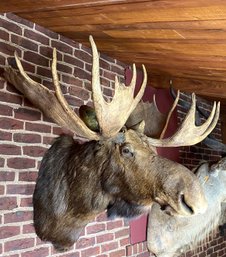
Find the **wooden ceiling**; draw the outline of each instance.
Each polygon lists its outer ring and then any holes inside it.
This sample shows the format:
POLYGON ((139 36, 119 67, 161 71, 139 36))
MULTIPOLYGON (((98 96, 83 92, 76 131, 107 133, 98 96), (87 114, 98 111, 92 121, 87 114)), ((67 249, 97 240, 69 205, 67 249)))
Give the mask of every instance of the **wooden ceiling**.
POLYGON ((172 79, 174 87, 189 92, 193 91, 200 95, 221 100, 226 106, 226 0, 155 0, 151 1, 131 0, 42 0, 37 1, 23 0, 0 0, 0 12, 12 12, 22 17, 88 46, 88 36, 92 34, 100 51, 129 64, 134 62, 139 65, 142 63, 146 65, 150 78, 151 84, 156 87, 169 87, 169 80, 172 79))

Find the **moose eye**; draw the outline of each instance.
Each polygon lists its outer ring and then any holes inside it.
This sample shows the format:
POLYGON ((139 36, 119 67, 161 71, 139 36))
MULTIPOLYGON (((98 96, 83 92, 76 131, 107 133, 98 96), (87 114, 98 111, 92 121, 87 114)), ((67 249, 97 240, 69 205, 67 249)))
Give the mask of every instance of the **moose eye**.
POLYGON ((125 157, 133 157, 134 155, 132 148, 130 145, 123 145, 121 149, 121 154, 125 157))

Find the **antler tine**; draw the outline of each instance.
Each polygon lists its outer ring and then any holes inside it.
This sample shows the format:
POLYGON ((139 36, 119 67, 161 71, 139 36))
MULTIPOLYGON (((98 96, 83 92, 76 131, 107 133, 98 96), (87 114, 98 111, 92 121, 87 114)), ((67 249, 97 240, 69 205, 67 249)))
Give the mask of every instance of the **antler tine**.
MULTIPOLYGON (((179 100, 180 92, 178 89, 177 94, 177 95, 171 108, 168 114, 165 125, 161 133, 160 138, 161 140, 164 136, 166 131, 171 117, 173 112, 175 109, 179 100)), ((155 99, 153 96, 153 100, 155 103, 156 105, 155 99)))
POLYGON ((211 112, 211 113, 209 117, 206 121, 205 123, 200 126, 196 126, 195 123, 195 119, 196 103, 195 94, 192 94, 192 104, 190 109, 181 125, 175 134, 171 137, 164 139, 156 139, 150 138, 148 139, 150 144, 154 146, 161 147, 170 147, 187 146, 196 144, 200 142, 207 137, 208 133, 209 135, 216 125, 218 121, 220 112, 220 102, 218 102, 217 107, 215 101, 211 112))
POLYGON ((53 83, 55 87, 56 95, 47 88, 41 84, 33 80, 28 76, 24 70, 20 60, 17 53, 15 51, 15 58, 20 74, 10 68, 6 69, 4 75, 9 82, 10 82, 20 91, 37 107, 48 117, 50 118, 60 126, 64 127, 74 132, 80 136, 85 137, 89 139, 98 140, 100 139, 100 135, 95 132, 91 131, 85 124, 73 111, 68 104, 63 96, 60 86, 56 69, 57 60, 56 59, 56 48, 53 51, 52 73, 53 79, 53 83))
POLYGON ((79 134, 86 137, 86 138, 90 139, 90 135, 92 140, 94 133, 97 139, 99 139, 99 136, 88 128, 84 123, 75 113, 69 105, 64 97, 60 87, 59 79, 57 73, 57 67, 56 69, 57 63, 57 55, 56 48, 53 48, 53 57, 51 70, 52 70, 53 83, 55 88, 56 97, 66 113, 68 114, 72 121, 76 124, 77 128, 76 130, 80 132, 76 132, 79 134))
POLYGON ((99 55, 95 44, 91 35, 89 39, 91 44, 93 56, 92 79, 92 84, 93 100, 98 122, 100 127, 102 136, 106 138, 114 137, 125 124, 129 116, 143 96, 147 81, 147 76, 145 68, 143 64, 143 70, 144 76, 142 85, 138 93, 134 99, 134 90, 136 82, 136 68, 133 64, 133 72, 134 72, 132 80, 128 87, 123 84, 119 82, 117 78, 115 80, 115 94, 111 102, 109 103, 105 101, 102 94, 100 85, 99 66, 99 55))
POLYGON ((44 89, 48 90, 50 93, 50 90, 45 87, 41 84, 33 80, 28 76, 24 70, 20 60, 17 52, 15 50, 14 54, 15 60, 20 73, 25 79, 27 82, 33 84, 35 86, 39 86, 43 88, 44 89))

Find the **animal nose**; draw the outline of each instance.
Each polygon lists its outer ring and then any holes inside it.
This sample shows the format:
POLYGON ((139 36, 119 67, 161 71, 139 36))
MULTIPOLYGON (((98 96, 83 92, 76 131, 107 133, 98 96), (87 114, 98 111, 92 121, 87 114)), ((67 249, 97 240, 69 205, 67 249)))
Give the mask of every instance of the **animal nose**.
POLYGON ((185 215, 194 215, 201 214, 205 212, 207 208, 207 203, 206 198, 202 195, 196 198, 200 198, 195 200, 197 200, 198 201, 193 201, 196 199, 191 200, 191 199, 189 196, 189 194, 187 195, 183 193, 180 193, 178 197, 178 201, 181 208, 182 213, 185 215))
POLYGON ((193 207, 186 201, 185 196, 182 192, 181 194, 180 192, 178 201, 180 205, 183 212, 185 212, 185 214, 189 215, 193 215, 194 213, 193 207))

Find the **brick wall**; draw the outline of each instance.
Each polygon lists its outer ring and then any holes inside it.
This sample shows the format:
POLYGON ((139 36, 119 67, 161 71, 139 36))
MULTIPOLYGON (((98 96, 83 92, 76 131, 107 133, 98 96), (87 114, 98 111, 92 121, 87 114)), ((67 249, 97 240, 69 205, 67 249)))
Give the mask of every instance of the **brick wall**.
MULTIPOLYGON (((82 257, 86 256, 107 257, 120 257, 124 256, 137 257, 154 256, 147 252, 146 242, 130 245, 129 238, 129 222, 122 219, 107 221, 105 213, 100 214, 94 221, 88 224, 79 240, 71 251, 61 254, 55 252, 50 244, 41 242, 36 236, 32 224, 32 195, 39 165, 43 155, 53 138, 61 133, 61 129, 51 122, 17 91, 0 77, 0 225, 0 256, 23 257, 42 257, 49 256, 82 257)), ((90 49, 32 23, 11 14, 0 15, 0 68, 8 64, 16 66, 12 57, 15 49, 23 60, 23 66, 33 79, 52 89, 50 68, 49 68, 52 52, 52 47, 56 47, 58 51, 58 70, 64 95, 70 104, 76 110, 82 104, 91 104, 90 84, 91 72, 91 58, 90 49)), ((111 96, 115 74, 123 80, 125 64, 101 54, 101 81, 104 93, 107 97, 111 96)), ((182 150, 184 164, 195 165, 194 157, 190 158, 186 148, 182 150), (187 164, 184 159, 188 160, 187 164)), ((216 247, 223 244, 221 236, 213 240, 216 247)), ((195 160, 199 160, 201 156, 196 156, 195 160)), ((206 153, 207 156, 211 155, 212 151, 206 153)))
MULTIPOLYGON (((129 222, 122 219, 107 221, 105 213, 100 214, 95 220, 87 225, 81 237, 72 250, 66 253, 60 254, 54 251, 51 245, 40 241, 34 232, 32 221, 32 196, 38 169, 43 155, 53 138, 61 133, 61 129, 50 121, 16 90, 1 78, 0 83, 0 224, 0 256, 23 257, 34 257, 57 256, 74 257, 97 256, 101 257, 140 256, 148 255, 145 243, 141 243, 131 247, 129 240, 129 222)), ((52 53, 52 47, 56 47, 58 51, 58 63, 57 67, 64 95, 69 103, 76 110, 82 104, 91 104, 90 82, 91 78, 91 53, 90 49, 32 23, 11 14, 0 15, 0 69, 8 64, 15 66, 13 55, 15 49, 23 61, 23 66, 33 79, 52 89, 50 67, 49 69, 52 53)), ((106 98, 111 96, 115 74, 124 80, 124 64, 101 54, 100 67, 101 82, 106 98)))
MULTIPOLYGON (((194 146, 186 147, 182 147, 180 150, 180 162, 191 170, 197 166, 202 160, 207 161, 218 161, 221 157, 221 153, 213 150, 209 148, 202 142, 194 146)), ((195 249, 184 254, 180 257, 209 257, 226 256, 226 237, 221 232, 218 228, 206 239, 205 244, 200 245, 195 249)), ((183 102, 191 102, 190 95, 183 93, 181 96, 178 108, 178 112, 179 122, 180 122, 184 119, 186 111, 183 106, 183 102)), ((211 103, 208 102, 200 98, 197 98, 198 105, 208 116, 212 107, 211 103)), ((219 121, 212 134, 214 137, 221 141, 221 124, 219 121)))

